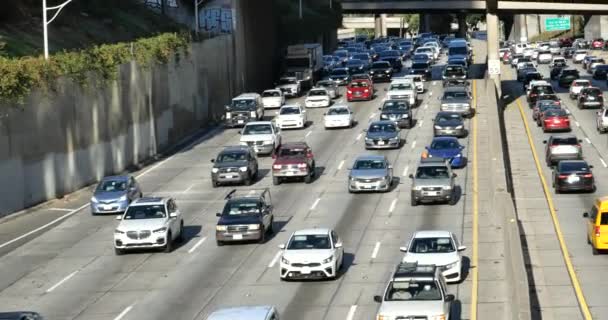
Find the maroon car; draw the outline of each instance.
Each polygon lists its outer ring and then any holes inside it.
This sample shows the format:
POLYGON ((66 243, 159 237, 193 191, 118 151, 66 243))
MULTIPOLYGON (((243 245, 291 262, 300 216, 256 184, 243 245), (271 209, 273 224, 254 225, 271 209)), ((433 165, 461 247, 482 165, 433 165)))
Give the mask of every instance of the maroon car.
POLYGON ((310 183, 315 174, 315 163, 314 156, 310 147, 304 142, 292 142, 288 143, 283 143, 273 156, 274 162, 272 167, 273 183, 275 185, 279 185, 283 180, 292 179, 303 179, 306 183, 310 183))

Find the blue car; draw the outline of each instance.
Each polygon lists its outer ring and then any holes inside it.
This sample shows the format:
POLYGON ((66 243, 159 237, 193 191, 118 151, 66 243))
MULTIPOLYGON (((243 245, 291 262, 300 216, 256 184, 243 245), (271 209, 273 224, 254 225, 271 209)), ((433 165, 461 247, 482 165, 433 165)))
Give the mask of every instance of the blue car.
POLYGON ((448 160, 453 168, 461 168, 466 165, 466 161, 462 153, 464 146, 461 145, 456 137, 435 137, 431 142, 430 146, 425 147, 426 151, 422 155, 423 158, 435 158, 433 157, 442 158, 448 160))

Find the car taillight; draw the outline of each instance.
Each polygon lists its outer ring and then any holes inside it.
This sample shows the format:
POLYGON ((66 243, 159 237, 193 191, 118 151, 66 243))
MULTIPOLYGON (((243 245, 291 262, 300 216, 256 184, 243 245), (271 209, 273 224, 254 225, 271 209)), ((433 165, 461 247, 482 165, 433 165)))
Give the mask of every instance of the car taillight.
POLYGON ((307 166, 307 164, 303 163, 301 163, 296 166, 299 168, 306 168, 307 166))
POLYGON ((530 97, 535 97, 538 95, 534 93, 532 93, 531 92, 530 97))
POLYGON ((349 94, 352 94, 352 91, 351 90, 347 90, 348 95, 349 94))
POLYGON ((364 92, 367 93, 370 91, 367 89, 365 89, 364 92))
POLYGON ((282 168, 282 166, 280 165, 273 165, 273 169, 278 170, 282 168))
POLYGON ((311 159, 315 157, 314 156, 313 153, 308 153, 307 156, 307 158, 311 159))
POLYGON ((568 176, 569 175, 561 174, 557 177, 560 179, 566 179, 568 176))
POLYGON ((596 238, 597 237, 601 236, 600 235, 600 226, 595 226, 594 230, 596 238))
POLYGON ((593 176, 593 174, 589 173, 588 174, 584 174, 583 177, 586 178, 592 178, 593 176))

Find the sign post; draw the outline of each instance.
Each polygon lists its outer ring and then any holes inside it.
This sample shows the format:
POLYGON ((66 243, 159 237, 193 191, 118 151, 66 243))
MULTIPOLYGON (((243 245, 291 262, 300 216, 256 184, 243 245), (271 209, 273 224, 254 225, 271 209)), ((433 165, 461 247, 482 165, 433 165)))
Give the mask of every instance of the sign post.
POLYGON ((570 30, 571 28, 571 21, 570 17, 560 17, 556 18, 547 18, 545 21, 545 30, 548 31, 559 31, 570 30))

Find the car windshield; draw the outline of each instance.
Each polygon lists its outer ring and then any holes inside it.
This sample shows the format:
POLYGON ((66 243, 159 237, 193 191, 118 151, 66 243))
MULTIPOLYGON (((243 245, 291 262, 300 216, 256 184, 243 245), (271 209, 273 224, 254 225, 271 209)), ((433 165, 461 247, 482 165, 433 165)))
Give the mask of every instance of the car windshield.
POLYGON ((297 84, 297 80, 295 79, 283 78, 279 80, 279 84, 282 85, 293 84, 297 84))
POLYGON ((327 95, 327 92, 324 90, 311 90, 308 95, 311 96, 323 96, 327 95))
POLYGON ((348 74, 347 70, 343 69, 336 69, 331 72, 332 77, 333 76, 346 76, 348 74))
POLYGON ((562 70, 562 75, 567 76, 576 76, 578 75, 578 71, 576 70, 562 70))
POLYGON ((428 64, 426 63, 413 63, 411 67, 413 69, 424 69, 428 68, 428 64))
POLYGON ((367 54, 355 54, 357 55, 353 55, 353 59, 364 60, 368 60, 369 58, 367 54))
POLYGON ((108 192, 125 191, 127 188, 127 181, 125 180, 105 180, 101 182, 100 183, 97 188, 97 191, 104 192, 108 192))
POLYGON ((252 124, 250 125, 246 125, 243 131, 243 134, 246 135, 268 134, 272 134, 272 129, 270 124, 252 124))
POLYGON ((447 139, 440 139, 432 142, 430 148, 431 146, 431 149, 439 150, 446 149, 454 149, 459 147, 460 146, 457 140, 447 139))
POLYGON ((590 169, 586 162, 580 162, 560 161, 558 164, 558 171, 561 172, 588 172, 591 170, 590 169))
POLYGON ((248 110, 254 108, 256 103, 255 99, 234 99, 231 106, 233 109, 240 110, 248 110))
POLYGON ((456 120, 461 120, 461 116, 459 114, 455 113, 439 113, 436 118, 436 122, 439 124, 445 123, 456 120))
POLYGON ((397 131, 396 126, 392 123, 378 123, 370 125, 368 132, 371 133, 388 132, 392 133, 397 131))
POLYGON ((554 137, 551 142, 551 145, 578 145, 579 141, 575 138, 577 137, 554 137))
POLYGON ((387 301, 418 301, 437 300, 441 300, 442 298, 441 292, 435 282, 431 280, 425 281, 391 281, 387 289, 385 299, 387 301))
POLYGON ((388 101, 386 102, 385 102, 382 108, 384 110, 396 110, 401 109, 406 110, 408 109, 408 105, 407 102, 403 101, 388 101))
POLYGON ((346 108, 330 108, 327 113, 327 115, 346 115, 350 114, 349 110, 346 108))
POLYGON ((359 66, 363 64, 364 63, 360 60, 352 59, 354 60, 350 60, 347 62, 347 66, 359 66))
POLYGON ((449 178, 448 171, 447 167, 443 166, 424 166, 422 167, 418 167, 416 174, 416 179, 440 179, 449 178))
POLYGON ((427 60, 429 58, 428 55, 424 54, 415 54, 412 58, 412 60, 427 60))
POLYGON ((602 94, 602 91, 598 88, 588 88, 586 92, 588 94, 593 96, 597 96, 602 94))
POLYGON ((385 161, 381 160, 373 160, 369 159, 371 160, 360 160, 356 161, 354 167, 353 165, 353 169, 359 170, 366 169, 385 169, 386 165, 385 161))
POLYGON ((544 114, 545 118, 550 117, 558 117, 567 116, 567 113, 562 109, 549 109, 544 112, 544 114))
POLYGON ((384 69, 389 68, 391 67, 390 63, 385 61, 380 61, 382 62, 377 62, 373 63, 372 68, 373 69, 384 69))
POLYGON ((262 97, 279 97, 281 96, 280 92, 276 91, 265 91, 264 93, 263 91, 262 97))
POLYGON ((281 157, 299 157, 306 156, 306 150, 303 148, 281 148, 278 152, 278 156, 281 157))
POLYGON ((543 85, 541 86, 535 86, 532 91, 533 93, 540 94, 552 94, 554 93, 553 88, 549 85, 543 85))
POLYGON ((447 237, 439 237, 435 238, 415 238, 410 246, 407 252, 424 254, 425 253, 449 253, 455 251, 451 238, 447 237))
POLYGON ((243 161, 247 160, 247 153, 243 152, 224 152, 226 153, 221 153, 217 158, 216 162, 221 163, 243 161))
POLYGON ((130 220, 151 219, 157 219, 166 217, 166 211, 164 205, 137 205, 135 206, 129 206, 126 211, 124 216, 124 220, 130 220))
POLYGON ((260 205, 257 199, 237 199, 233 200, 230 200, 224 207, 222 215, 225 216, 234 216, 251 215, 255 215, 259 214, 260 210, 260 205))
POLYGON ((391 84, 389 88, 389 90, 412 90, 413 88, 413 87, 412 83, 406 82, 404 83, 399 83, 391 84))
POLYGON ((357 81, 355 82, 351 82, 349 86, 351 87, 358 88, 365 88, 369 87, 368 83, 364 81, 357 81))
POLYGON ((462 67, 458 66, 447 66, 445 69, 444 73, 449 76, 452 75, 459 75, 464 74, 464 71, 462 67))
POLYGON ((291 106, 284 106, 279 110, 280 115, 289 115, 300 114, 300 109, 299 107, 291 106))
POLYGON ((287 247, 288 250, 294 250, 317 249, 331 249, 331 242, 329 236, 326 234, 315 234, 313 235, 294 235, 290 240, 287 247))
POLYGON ((464 98, 468 98, 468 96, 467 92, 461 91, 446 91, 445 93, 444 91, 443 99, 447 100, 460 99, 464 98))
POLYGON ((575 81, 574 83, 573 81, 573 86, 582 87, 586 87, 590 86, 590 82, 586 81, 575 81))

